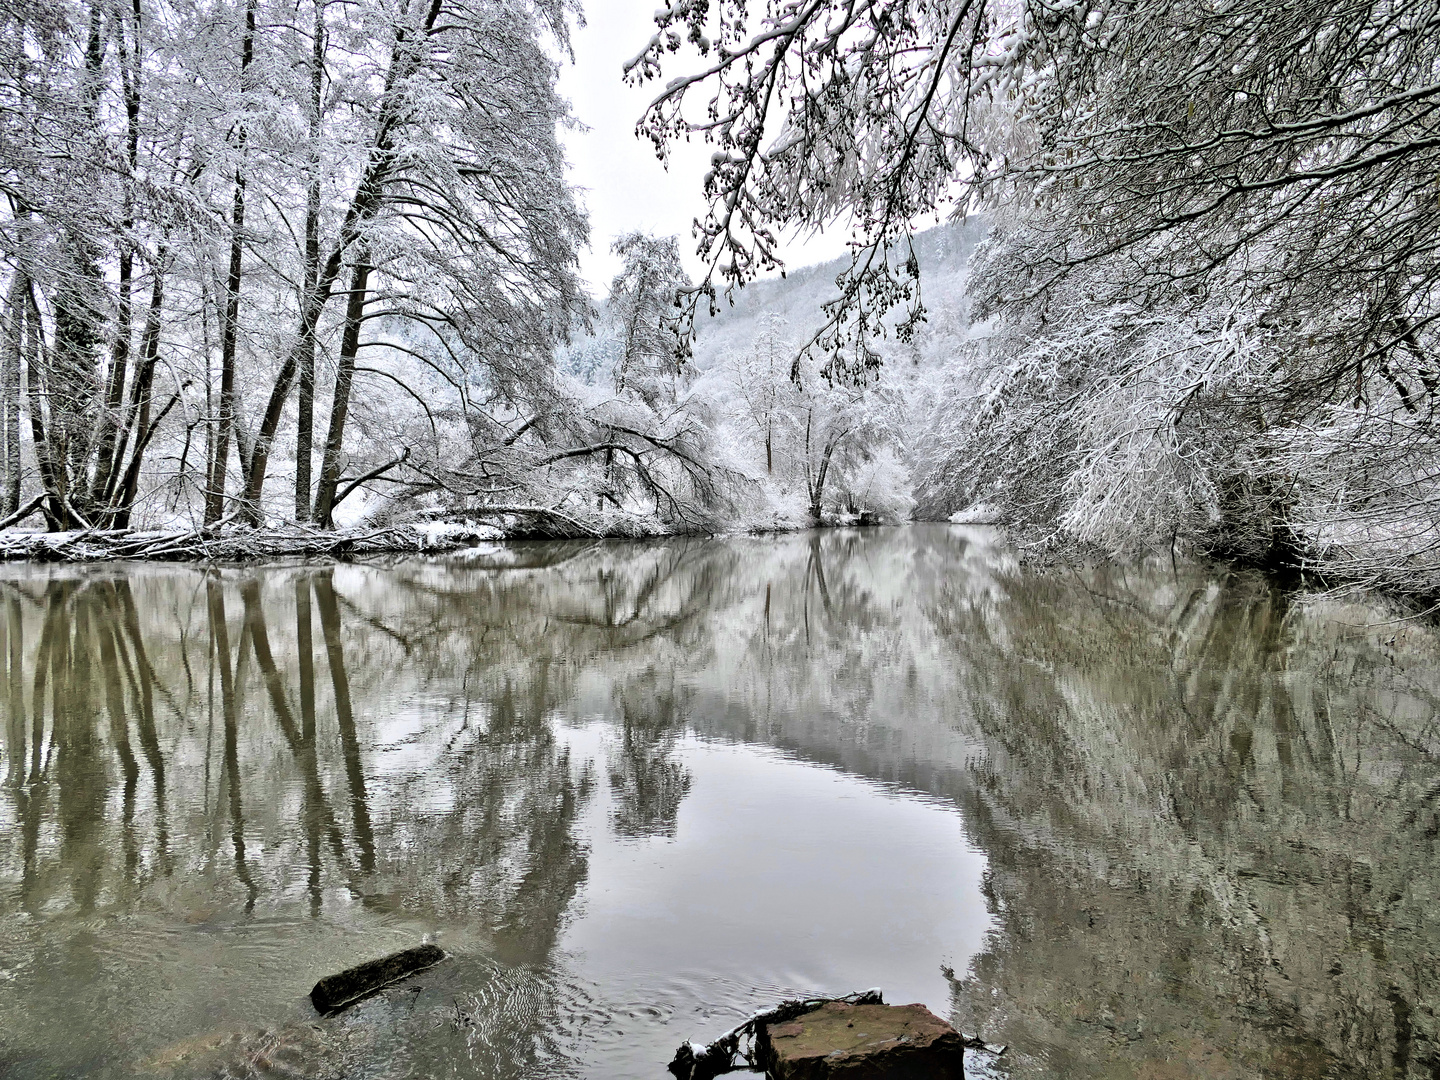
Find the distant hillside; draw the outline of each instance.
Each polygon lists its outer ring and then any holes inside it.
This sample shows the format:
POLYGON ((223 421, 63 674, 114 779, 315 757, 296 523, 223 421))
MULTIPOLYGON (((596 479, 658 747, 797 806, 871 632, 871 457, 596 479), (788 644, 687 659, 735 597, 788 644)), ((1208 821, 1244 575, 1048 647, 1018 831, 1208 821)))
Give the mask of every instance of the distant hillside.
MULTIPOLYGON (((775 313, 787 318, 797 339, 820 326, 822 304, 836 295, 835 279, 849 264, 844 257, 824 263, 795 269, 784 275, 761 279, 733 292, 733 305, 722 296, 720 314, 699 321, 694 361, 701 370, 707 369, 728 348, 747 347, 757 331, 759 317, 775 313)), ((921 284, 924 301, 932 311, 962 303, 964 280, 972 251, 989 230, 989 221, 973 216, 968 220, 938 226, 915 236, 915 250, 921 266, 921 284)))

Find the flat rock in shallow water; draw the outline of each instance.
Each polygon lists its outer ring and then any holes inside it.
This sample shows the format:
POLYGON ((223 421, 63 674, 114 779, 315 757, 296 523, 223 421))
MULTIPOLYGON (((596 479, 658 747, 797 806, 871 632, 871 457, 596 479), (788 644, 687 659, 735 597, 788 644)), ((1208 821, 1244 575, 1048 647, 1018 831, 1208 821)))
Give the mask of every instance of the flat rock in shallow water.
POLYGON ((771 1025, 762 1030, 759 1041, 759 1059, 774 1080, 963 1080, 964 1040, 952 1027, 919 1004, 896 1006, 832 1002, 793 1020, 771 1025))

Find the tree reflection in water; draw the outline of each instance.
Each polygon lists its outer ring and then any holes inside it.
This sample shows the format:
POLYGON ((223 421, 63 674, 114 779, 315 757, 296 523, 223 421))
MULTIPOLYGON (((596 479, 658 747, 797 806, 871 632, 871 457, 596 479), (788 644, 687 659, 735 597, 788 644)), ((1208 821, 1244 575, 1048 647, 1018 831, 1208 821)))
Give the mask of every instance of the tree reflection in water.
POLYGON ((698 777, 684 747, 694 736, 767 747, 959 808, 969 840, 987 855, 988 946, 949 975, 956 1022, 1016 1048, 1004 1069, 1016 1076, 1426 1076, 1440 1074, 1434 1006, 1440 795, 1435 703, 1440 692, 1440 634, 1355 600, 1296 601, 1258 579, 1192 566, 1023 570, 981 531, 922 526, 750 540, 518 545, 470 560, 254 569, 167 567, 10 570, 3 579, 4 759, 0 766, 0 1072, 129 1076, 142 1058, 183 1069, 189 1051, 161 1049, 188 1034, 267 1025, 267 1042, 224 1051, 229 1072, 289 1058, 303 1075, 337 1074, 387 1055, 399 1072, 497 1076, 602 1073, 582 1048, 609 1016, 601 988, 567 974, 561 944, 591 867, 586 809, 600 792, 608 834, 634 845, 674 842, 698 777), (298 1003, 317 975, 433 931, 456 953, 418 994, 388 995, 367 1007, 365 1023, 297 1026, 298 1003), (598 718, 607 724, 602 768, 571 754, 569 732, 598 718))
POLYGON ((1101 569, 1001 577, 994 593, 978 597, 956 581, 936 596, 931 617, 966 655, 967 697, 987 751, 965 796, 968 820, 991 859, 992 945, 953 985, 957 1018, 1017 1047, 1016 1073, 1063 1076, 1355 1077, 1440 1075, 1436 1022, 1437 870, 1437 636, 1432 628, 1398 622, 1378 607, 1333 600, 1302 604, 1254 577, 1101 569))
MULTIPOLYGON (((160 913, 179 925, 230 925, 236 916, 275 918, 301 907, 312 920, 352 905, 433 928, 460 919, 467 934, 493 934, 491 955, 524 965, 546 963, 563 914, 585 874, 585 854, 570 834, 592 780, 555 741, 544 682, 515 669, 519 684, 482 703, 452 699, 421 722, 441 729, 415 741, 423 759, 369 789, 388 716, 413 687, 397 683, 394 638, 347 626, 333 568, 284 571, 151 570, 135 573, 55 571, 37 588, 27 579, 6 582, 4 791, 11 810, 0 845, 5 919, 22 912, 71 947, 64 956, 32 955, 22 1009, 5 1009, 10 1028, 0 1048, 48 1042, 62 1069, 126 1071, 104 1031, 82 1032, 66 1045, 35 1033, 64 1012, 76 992, 98 992, 122 1010, 144 1011, 153 968, 110 965, 90 926, 69 921, 69 913, 121 920, 160 913), (454 723, 456 710, 486 709, 485 724, 454 723), (353 683, 348 652, 364 665, 360 685, 353 683), (315 656, 315 616, 324 655, 315 656), (357 721, 356 696, 369 714, 357 721)), ((253 1003, 273 986, 196 987, 208 1007, 195 1011, 191 1031, 239 1014, 216 1003, 231 993, 253 1003)), ((286 971, 292 994, 336 964, 309 940, 308 970, 286 971)), ((136 1024, 141 1033, 167 1028, 161 1016, 136 1024)), ((167 975, 204 983, 207 971, 167 975)))

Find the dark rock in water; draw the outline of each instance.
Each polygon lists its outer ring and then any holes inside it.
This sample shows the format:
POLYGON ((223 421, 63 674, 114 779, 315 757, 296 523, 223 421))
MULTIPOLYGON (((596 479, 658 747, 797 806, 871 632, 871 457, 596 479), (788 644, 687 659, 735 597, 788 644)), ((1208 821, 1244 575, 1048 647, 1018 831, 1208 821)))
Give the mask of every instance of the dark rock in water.
POLYGON ((761 1028, 758 1043, 758 1060, 774 1080, 963 1080, 965 1039, 921 1004, 898 1006, 830 1002, 800 1017, 761 1028))
POLYGON ((699 1045, 687 1042, 678 1049, 667 1070, 680 1080, 712 1080, 716 1076, 734 1071, 734 1060, 738 1050, 738 1038, 733 1032, 709 1045, 699 1045))
POLYGON ((315 984, 310 996, 313 1005, 320 1014, 332 1014, 360 1001, 388 986, 440 962, 446 955, 443 950, 432 944, 425 945, 401 951, 324 978, 315 984))
POLYGON ((679 1080, 709 1080, 742 1067, 736 1062, 742 1054, 741 1042, 748 1038, 754 1045, 742 1053, 749 1071, 756 1071, 759 1036, 766 1027, 780 1024, 811 1013, 825 1005, 835 1003, 850 1005, 884 1005, 883 998, 878 987, 835 998, 788 999, 771 1008, 753 1013, 740 1024, 709 1044, 698 1044, 688 1041, 679 1047, 667 1069, 679 1080))

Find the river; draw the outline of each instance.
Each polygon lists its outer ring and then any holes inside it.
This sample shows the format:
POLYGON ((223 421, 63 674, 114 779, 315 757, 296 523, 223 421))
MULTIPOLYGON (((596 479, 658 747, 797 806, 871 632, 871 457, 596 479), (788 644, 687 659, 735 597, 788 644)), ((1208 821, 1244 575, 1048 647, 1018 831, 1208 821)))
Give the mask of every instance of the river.
POLYGON ((919 526, 749 538, 498 545, 450 558, 218 568, 189 565, 3 566, 0 578, 0 1074, 7 1078, 188 1076, 660 1078, 677 1043, 716 1036, 752 1010, 788 996, 882 987, 889 1002, 918 1002, 1009 1051, 997 1062, 972 1054, 976 1075, 1071 1078, 1440 1077, 1436 952, 1440 944, 1440 632, 1363 597, 1296 598, 1262 578, 1193 562, 1028 569, 987 529, 919 526), (306 996, 319 977, 429 938, 451 954, 443 964, 334 1018, 317 1018, 306 996))

